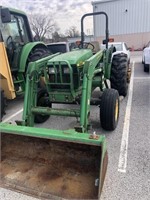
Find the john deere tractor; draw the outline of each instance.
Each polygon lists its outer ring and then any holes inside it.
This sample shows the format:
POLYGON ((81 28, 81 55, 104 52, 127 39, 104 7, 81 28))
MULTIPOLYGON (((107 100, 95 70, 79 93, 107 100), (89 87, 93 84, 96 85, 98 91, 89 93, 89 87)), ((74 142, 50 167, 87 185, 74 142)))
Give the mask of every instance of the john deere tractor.
POLYGON ((108 40, 109 36, 108 29, 108 17, 106 13, 102 12, 98 13, 90 13, 83 16, 81 20, 81 41, 78 49, 55 56, 48 60, 39 61, 29 64, 26 88, 26 92, 25 107, 23 124, 28 126, 33 126, 35 121, 40 123, 46 121, 50 115, 70 116, 79 117, 81 122, 74 129, 80 132, 86 132, 89 126, 90 106, 92 104, 97 104, 100 108, 100 119, 102 127, 107 130, 114 130, 117 124, 119 115, 119 95, 125 96, 127 93, 127 73, 128 75, 127 54, 119 53, 114 56, 112 61, 112 53, 116 50, 112 45, 108 50, 108 40), (96 43, 86 43, 84 40, 84 29, 83 22, 85 17, 102 13, 106 18, 106 50, 98 50, 96 47, 96 43), (80 105, 79 110, 59 110, 51 108, 53 103, 66 103, 70 104, 74 103, 80 105), (40 79, 41 75, 45 81, 45 87, 38 92, 38 83, 40 79), (97 87, 100 90, 98 99, 92 98, 92 93, 97 87))
POLYGON ((105 136, 90 131, 90 116, 91 104, 97 104, 100 113, 99 118, 102 128, 108 131, 112 131, 116 128, 119 117, 119 93, 126 94, 127 69, 126 56, 120 53, 112 62, 111 58, 114 47, 108 48, 108 15, 104 12, 86 13, 81 19, 81 41, 80 48, 63 54, 55 54, 29 63, 26 74, 26 85, 22 120, 16 121, 17 125, 4 123, 0 123, 1 137, 2 142, 1 153, 2 157, 1 162, 1 185, 26 192, 36 196, 41 199, 100 199, 101 193, 106 171, 108 158, 107 154, 105 136), (106 16, 106 50, 97 50, 93 44, 84 42, 83 22, 85 17, 99 14, 106 16), (47 128, 36 127, 35 122, 45 122, 51 115, 67 117, 73 117, 78 120, 75 127, 70 127, 66 130, 56 130, 51 127, 47 128), (67 108, 53 107, 53 103, 70 104, 77 104, 76 108, 72 107, 67 108), (99 87, 99 97, 93 99, 92 92, 99 87), (44 86, 39 89, 40 78, 44 80, 44 86))
POLYGON ((0 64, 0 82, 1 110, 0 114, 1 118, 5 112, 5 105, 4 98, 10 99, 14 99, 18 95, 24 93, 25 87, 25 81, 26 73, 28 66, 29 62, 37 60, 41 58, 49 55, 48 49, 44 43, 40 42, 34 42, 34 41, 27 17, 25 13, 21 11, 0 6, 0 53, 1 57, 0 64))

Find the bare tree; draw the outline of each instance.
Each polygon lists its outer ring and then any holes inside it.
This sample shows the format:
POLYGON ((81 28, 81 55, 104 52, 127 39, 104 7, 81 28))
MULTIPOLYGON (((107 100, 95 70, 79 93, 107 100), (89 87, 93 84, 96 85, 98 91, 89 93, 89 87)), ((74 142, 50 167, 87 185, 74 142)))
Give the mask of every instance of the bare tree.
POLYGON ((59 42, 60 40, 60 34, 56 31, 52 34, 52 38, 54 42, 59 42))
POLYGON ((61 33, 57 32, 59 31, 54 31, 56 32, 52 33, 52 42, 60 42, 67 41, 67 37, 61 33))
POLYGON ((35 33, 35 36, 37 40, 43 41, 45 37, 48 37, 49 39, 49 35, 51 35, 57 28, 57 26, 55 22, 54 22, 52 17, 48 15, 41 15, 35 14, 31 14, 29 17, 32 31, 35 33))
POLYGON ((67 31, 66 29, 66 35, 69 37, 79 37, 80 36, 79 32, 75 26, 70 27, 67 31))

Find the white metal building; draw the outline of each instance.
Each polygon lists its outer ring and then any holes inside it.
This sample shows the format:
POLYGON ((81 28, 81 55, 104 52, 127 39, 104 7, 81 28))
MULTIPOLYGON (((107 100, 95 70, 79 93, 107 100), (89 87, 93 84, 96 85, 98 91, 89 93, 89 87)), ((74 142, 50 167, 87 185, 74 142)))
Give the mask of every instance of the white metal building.
MULTIPOLYGON (((109 36, 115 40, 116 42, 118 41, 122 41, 126 42, 128 46, 134 49, 136 49, 143 48, 150 40, 150 0, 102 0, 100 1, 96 1, 92 2, 93 8, 93 12, 96 12, 103 11, 107 13, 109 20, 109 36)), ((105 17, 100 15, 98 16, 94 16, 94 33, 95 39, 100 41, 101 42, 105 37, 105 17)))

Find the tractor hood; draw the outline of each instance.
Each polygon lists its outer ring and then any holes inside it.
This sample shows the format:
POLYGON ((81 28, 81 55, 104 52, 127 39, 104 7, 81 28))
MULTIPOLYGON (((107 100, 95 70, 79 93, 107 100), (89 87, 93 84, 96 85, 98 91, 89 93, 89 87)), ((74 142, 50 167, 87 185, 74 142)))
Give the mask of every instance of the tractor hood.
POLYGON ((56 62, 67 61, 72 65, 77 65, 84 62, 84 61, 88 59, 93 55, 91 50, 89 49, 80 49, 82 50, 76 49, 78 50, 74 50, 70 52, 64 53, 61 54, 51 59, 48 63, 49 64, 53 63, 51 62, 56 62))

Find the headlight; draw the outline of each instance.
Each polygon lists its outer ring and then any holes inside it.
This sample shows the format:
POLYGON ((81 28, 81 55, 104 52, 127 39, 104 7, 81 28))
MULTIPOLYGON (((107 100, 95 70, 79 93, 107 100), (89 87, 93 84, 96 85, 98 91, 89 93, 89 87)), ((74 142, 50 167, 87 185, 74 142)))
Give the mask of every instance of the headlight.
POLYGON ((55 72, 54 68, 50 67, 52 68, 49 68, 49 74, 55 74, 55 72))
POLYGON ((68 67, 63 69, 64 74, 69 74, 70 72, 69 68, 68 67))

